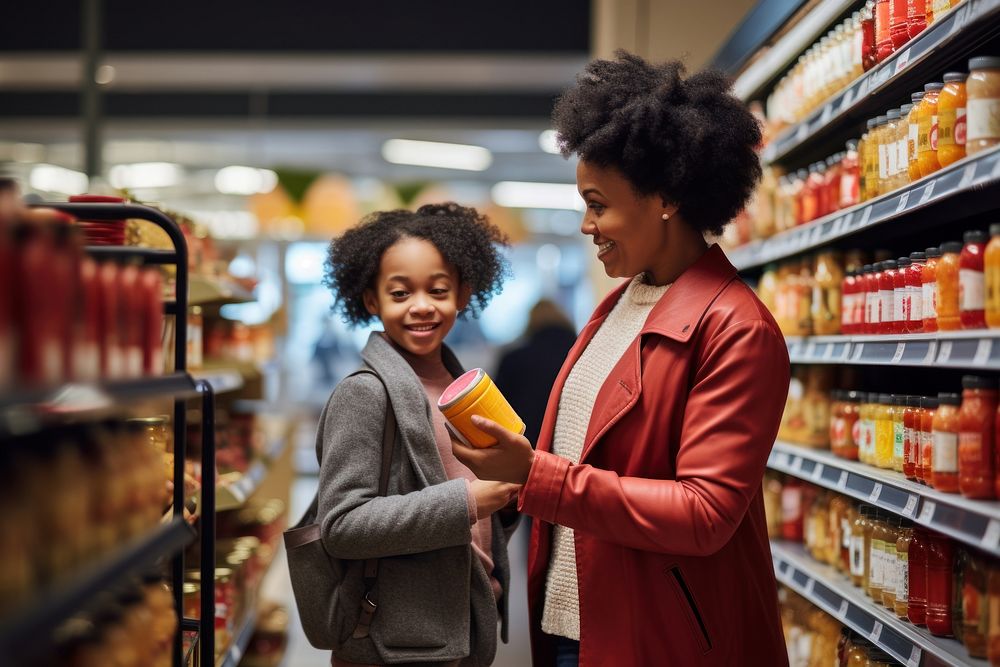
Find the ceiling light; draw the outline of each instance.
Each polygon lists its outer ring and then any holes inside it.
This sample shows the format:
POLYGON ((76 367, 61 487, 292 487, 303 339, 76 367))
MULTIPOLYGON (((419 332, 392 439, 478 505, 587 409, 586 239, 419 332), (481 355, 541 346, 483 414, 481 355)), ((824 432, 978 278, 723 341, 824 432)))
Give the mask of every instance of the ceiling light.
POLYGON ((112 166, 109 175, 109 181, 112 186, 119 189, 154 188, 170 187, 178 184, 182 176, 182 170, 179 165, 165 162, 147 162, 112 166))
POLYGON ((219 170, 215 177, 215 186, 219 193, 237 195, 248 195, 271 192, 277 186, 278 180, 276 173, 270 170, 241 166, 230 166, 219 170))
POLYGON ((554 154, 560 154, 561 152, 558 145, 558 140, 557 131, 549 129, 544 131, 539 135, 538 142, 541 149, 547 153, 554 154))
POLYGON ((492 154, 488 149, 479 146, 436 142, 393 139, 385 142, 382 148, 382 154, 385 160, 394 164, 411 165, 471 171, 485 171, 492 163, 492 154))
POLYGON ((82 194, 88 191, 89 177, 84 173, 49 164, 41 164, 32 168, 29 177, 29 184, 33 189, 45 192, 61 193, 69 195, 82 194))
POLYGON ((492 201, 501 206, 515 208, 584 210, 585 206, 574 184, 545 183, 505 181, 496 184, 491 191, 492 201))

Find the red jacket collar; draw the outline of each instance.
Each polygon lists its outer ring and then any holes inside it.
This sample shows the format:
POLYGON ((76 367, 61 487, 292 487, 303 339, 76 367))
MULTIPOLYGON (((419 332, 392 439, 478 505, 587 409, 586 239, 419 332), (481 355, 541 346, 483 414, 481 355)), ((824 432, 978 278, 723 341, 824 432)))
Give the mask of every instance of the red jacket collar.
MULTIPOLYGON (((718 245, 714 244, 674 282, 650 313, 640 334, 655 333, 684 343, 690 338, 702 316, 719 293, 738 273, 718 245)), ((613 309, 630 282, 626 281, 608 295, 595 312, 591 322, 599 322, 613 309)))

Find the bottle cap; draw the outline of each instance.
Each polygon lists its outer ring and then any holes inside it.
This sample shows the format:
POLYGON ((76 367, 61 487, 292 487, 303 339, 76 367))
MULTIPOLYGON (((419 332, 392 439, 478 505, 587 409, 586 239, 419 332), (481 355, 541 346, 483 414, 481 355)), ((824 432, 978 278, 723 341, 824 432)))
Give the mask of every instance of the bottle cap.
POLYGON ((894 260, 887 260, 882 262, 882 270, 884 271, 893 270, 897 269, 897 262, 894 260))
POLYGON ((949 72, 944 74, 943 80, 946 84, 952 82, 964 82, 968 77, 968 73, 958 72, 949 72))
POLYGON ((965 244, 974 243, 986 243, 988 240, 986 233, 980 230, 969 230, 963 236, 963 240, 965 244))
POLYGON ((956 393, 945 393, 938 393, 938 401, 940 405, 961 406, 961 395, 956 393))
POLYGON ((933 82, 931 83, 925 84, 924 89, 926 93, 933 92, 938 92, 943 89, 944 85, 943 82, 933 82))
POLYGON ((934 397, 921 397, 921 408, 928 409, 937 409, 939 406, 939 402, 938 398, 934 397))
POLYGON ((967 375, 962 377, 962 385, 963 389, 976 389, 993 390, 997 389, 997 382, 991 378, 979 376, 967 375))
POLYGON ((912 110, 915 105, 911 103, 903 105, 900 110, 902 116, 907 116, 912 110))
POLYGON ((969 70, 992 69, 1000 68, 1000 57, 990 56, 983 56, 970 59, 968 64, 969 70))
POLYGON ((956 241, 951 241, 941 244, 941 250, 942 254, 955 253, 961 253, 963 245, 962 242, 956 241))
POLYGON ((898 267, 903 267, 910 266, 911 262, 910 258, 906 257, 901 257, 896 260, 898 267))
POLYGON ((892 109, 888 110, 886 116, 888 121, 897 120, 900 118, 900 109, 892 109))
POLYGON ((990 225, 989 230, 990 236, 995 236, 1000 235, 1000 223, 995 223, 990 225))
POLYGON ((942 255, 941 249, 937 247, 933 247, 925 249, 926 257, 929 258, 940 258, 942 255))
POLYGON ((919 252, 914 252, 910 254, 910 258, 911 262, 925 262, 927 258, 926 253, 917 251, 919 252))

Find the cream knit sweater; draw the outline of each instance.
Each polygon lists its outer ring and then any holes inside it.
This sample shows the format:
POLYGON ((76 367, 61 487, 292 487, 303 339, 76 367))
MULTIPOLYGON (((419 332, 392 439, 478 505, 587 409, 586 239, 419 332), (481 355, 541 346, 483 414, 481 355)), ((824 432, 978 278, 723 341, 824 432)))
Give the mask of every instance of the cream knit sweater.
MULTIPOLYGON (((647 286, 639 275, 629 285, 571 370, 561 394, 554 434, 552 452, 574 463, 579 462, 596 398, 607 377, 642 328, 651 310, 670 286, 647 286)), ((580 640, 580 615, 573 529, 556 525, 554 529, 552 554, 547 575, 542 623, 544 633, 580 640)))

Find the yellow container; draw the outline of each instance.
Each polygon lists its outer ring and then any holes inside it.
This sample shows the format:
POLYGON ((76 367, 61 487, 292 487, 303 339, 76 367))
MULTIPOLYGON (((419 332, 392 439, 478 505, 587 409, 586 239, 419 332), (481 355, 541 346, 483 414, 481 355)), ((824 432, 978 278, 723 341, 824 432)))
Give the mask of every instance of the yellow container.
POLYGON ((879 394, 879 404, 876 409, 876 417, 875 458, 874 463, 878 468, 892 469, 893 448, 894 442, 893 425, 894 409, 891 396, 886 394, 879 394))
POLYGON ((525 423, 520 418, 486 372, 481 369, 472 369, 456 379, 442 394, 438 402, 438 407, 446 418, 449 429, 455 437, 466 445, 482 448, 490 447, 496 444, 496 440, 474 426, 471 419, 474 414, 491 420, 511 431, 522 434, 525 430, 525 423))

